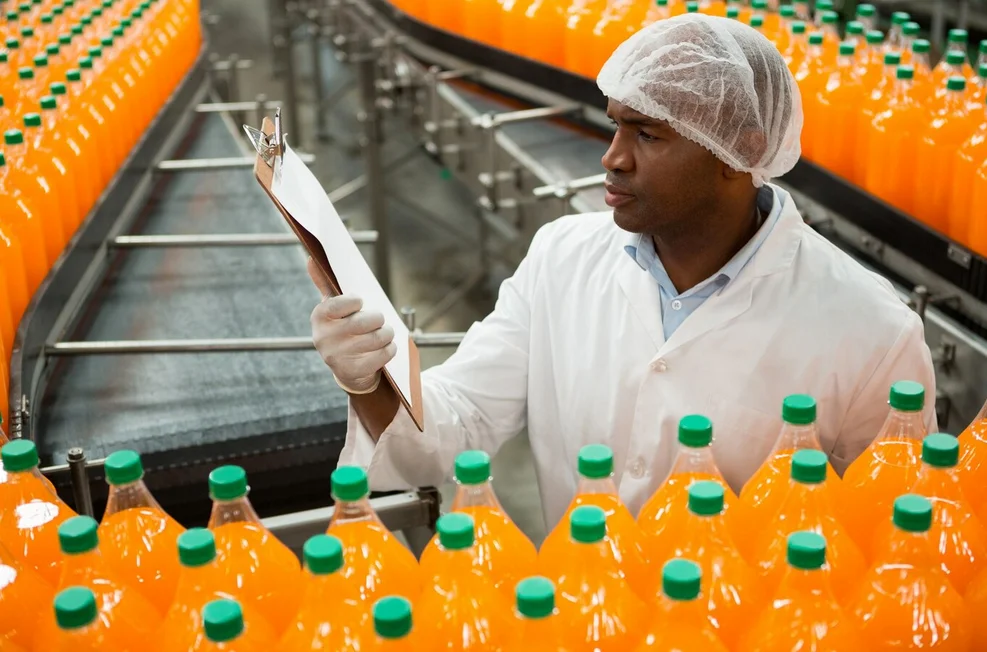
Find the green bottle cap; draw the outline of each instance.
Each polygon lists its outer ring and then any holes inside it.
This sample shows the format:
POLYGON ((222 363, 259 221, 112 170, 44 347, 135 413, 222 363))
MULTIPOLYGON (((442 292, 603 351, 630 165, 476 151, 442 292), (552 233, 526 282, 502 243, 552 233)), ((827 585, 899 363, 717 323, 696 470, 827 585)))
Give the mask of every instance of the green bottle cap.
POLYGON ((124 36, 124 28, 122 27, 116 27, 112 30, 112 34, 114 38, 119 38, 124 36))
POLYGON ((792 33, 800 35, 805 33, 806 29, 806 24, 802 21, 796 21, 791 24, 791 29, 792 33))
POLYGON ((79 629, 90 625, 97 619, 98 611, 95 595, 89 588, 74 586, 66 589, 58 593, 54 601, 55 616, 58 627, 63 630, 79 629))
POLYGON ((931 528, 932 520, 932 504, 927 498, 913 494, 906 494, 896 499, 894 505, 893 524, 900 529, 909 532, 926 532, 931 528))
POLYGON ((129 18, 124 17, 121 21, 121 26, 126 29, 126 28, 130 28, 134 22, 129 18))
POLYGON ((57 6, 53 7, 52 12, 55 16, 61 16, 64 12, 64 8, 59 5, 55 5, 57 6))
POLYGON ((32 6, 30 2, 22 2, 18 7, 20 13, 26 13, 31 11, 31 6, 32 6))
POLYGON ((783 401, 782 414, 782 418, 784 422, 794 425, 808 425, 816 422, 817 410, 816 402, 813 397, 802 394, 794 394, 786 397, 783 401))
POLYGON ((982 54, 987 54, 987 39, 985 39, 980 41, 979 46, 979 53, 982 54))
POLYGON ((57 109, 57 102, 56 98, 52 95, 46 95, 41 98, 40 102, 40 106, 43 111, 53 110, 57 109))
POLYGON ((87 26, 91 25, 93 19, 89 16, 84 16, 80 18, 80 22, 83 26, 87 26))
POLYGON ((901 59, 901 54, 897 52, 887 52, 884 56, 884 64, 888 66, 896 66, 900 65, 901 59))
POLYGON ((591 444, 581 448, 578 455, 578 473, 585 478, 594 479, 608 478, 613 472, 613 451, 608 447, 601 444, 591 444))
POLYGON ((951 65, 957 66, 961 65, 966 62, 966 57, 963 52, 955 51, 951 51, 946 54, 946 62, 951 65))
POLYGON ((868 18, 876 15, 876 7, 871 4, 859 4, 856 9, 856 16, 861 17, 868 18))
POLYGON ((919 383, 912 381, 897 381, 891 387, 889 400, 891 408, 899 411, 910 412, 914 412, 921 411, 924 407, 924 401, 925 391, 923 386, 919 383))
POLYGON ((110 8, 115 4, 115 0, 103 0, 102 5, 103 8, 110 8))
POLYGON ((968 39, 968 34, 966 30, 962 29, 951 29, 948 34, 948 43, 966 44, 968 39))
POLYGON ((920 54, 924 54, 929 52, 931 47, 929 41, 924 39, 916 39, 912 44, 912 49, 913 53, 920 54))
POLYGON ((983 63, 978 66, 978 70, 977 72, 978 76, 982 79, 987 79, 987 63, 983 63))
POLYGON ((179 559, 181 566, 192 568, 200 567, 211 563, 216 557, 215 539, 212 532, 204 528, 192 528, 182 533, 178 538, 179 559))
POLYGON ((23 39, 31 38, 35 36, 35 32, 33 28, 29 27, 24 27, 20 30, 20 34, 23 39))
POLYGON ((41 23, 47 25, 48 25, 52 24, 53 20, 53 15, 49 13, 48 13, 41 15, 41 23))
POLYGON ((0 63, 8 63, 8 53, 6 49, 0 49, 0 63))
POLYGON ((816 11, 820 12, 828 10, 832 10, 833 6, 834 6, 832 0, 818 0, 815 5, 816 11))
POLYGON ((518 612, 527 619, 540 619, 552 615, 555 609, 555 587, 551 581, 543 577, 536 576, 527 578, 518 583, 516 590, 516 604, 518 612))
POLYGON ((755 14, 750 17, 749 22, 750 26, 756 29, 763 27, 764 18, 760 15, 755 14))
POLYGON ((864 26, 862 22, 858 21, 851 21, 846 24, 846 33, 849 34, 860 35, 864 34, 864 26))
POLYGON ((918 23, 913 21, 909 21, 903 25, 902 30, 904 35, 909 37, 913 37, 917 36, 920 30, 920 27, 918 23))
POLYGON ((840 44, 839 49, 839 56, 853 56, 855 52, 855 44, 845 42, 840 44))
POLYGON ((211 499, 215 500, 226 501, 240 499, 247 495, 248 491, 247 476, 245 471, 241 466, 227 465, 216 468, 210 473, 208 479, 211 499))
POLYGON ((78 69, 69 69, 66 73, 66 78, 68 82, 76 83, 81 81, 81 71, 78 69))
POLYGON ((75 25, 70 28, 70 30, 71 34, 75 36, 80 35, 83 33, 83 27, 80 25, 75 25))
POLYGON ((336 536, 321 534, 308 538, 303 547, 303 556, 305 565, 313 575, 327 575, 337 572, 343 567, 344 559, 344 553, 342 543, 336 536))
POLYGON ((23 67, 18 70, 19 79, 24 80, 29 80, 34 78, 34 72, 33 68, 23 67))
POLYGON ((59 45, 63 46, 71 44, 73 36, 70 34, 61 34, 58 38, 59 45))
MULTIPOLYGON (((4 105, 4 102, 3 97, 4 96, 0 95, 0 107, 1 109, 4 105)), ((2 418, 2 415, 0 415, 0 424, 1 426, 3 422, 2 418)))
POLYGON ((19 16, 19 12, 15 11, 7 11, 6 14, 6 19, 9 23, 17 20, 19 16))
POLYGON ((660 7, 666 7, 668 4, 668 0, 656 0, 656 5, 660 7))
POLYGON ((93 18, 102 17, 103 13, 103 9, 100 7, 95 7, 90 13, 90 14, 93 18))
MULTIPOLYGON (((0 152, 0 168, 4 167, 6 165, 6 161, 5 156, 3 152, 0 152)), ((2 417, 0 417, 0 422, 2 422, 2 417)))
POLYGON ((826 540, 822 535, 811 531, 802 531, 790 534, 787 541, 787 561, 790 566, 804 570, 817 570, 825 564, 826 558, 826 540))
POLYGON ((687 13, 697 13, 699 10, 699 3, 695 1, 690 1, 686 3, 686 9, 687 13))
MULTIPOLYGON (((136 20, 138 20, 142 18, 144 13, 143 9, 139 8, 136 8, 131 14, 132 18, 136 20)), ((667 3, 667 0, 663 0, 666 1, 667 3)))
POLYGON ((839 18, 838 14, 834 11, 825 11, 822 15, 822 24, 834 24, 838 23, 839 18))
POLYGON ((730 19, 737 19, 739 16, 739 8, 735 7, 728 7, 726 13, 726 17, 730 19))
POLYGON ((914 76, 914 68, 909 65, 902 65, 897 68, 896 75, 897 80, 912 80, 914 76))
POLYGON ((680 444, 690 448, 704 448, 710 446, 713 436, 713 429, 712 422, 707 417, 700 415, 688 415, 680 420, 678 431, 678 440, 680 444))
POLYGON ((588 505, 583 505, 574 509, 570 516, 570 534, 572 539, 580 543, 590 544, 602 541, 606 535, 606 516, 604 511, 599 507, 588 505))
POLYGON ((80 58, 79 63, 80 69, 93 69, 93 61, 91 57, 85 57, 81 59, 80 58))
POLYGON ((768 6, 767 0, 752 0, 751 5, 752 9, 756 11, 762 10, 766 10, 768 6))
POLYGON ((698 598, 701 585, 701 569, 696 563, 683 559, 672 559, 665 564, 662 571, 662 586, 663 592, 669 599, 677 601, 690 601, 698 598))
POLYGON ((331 494, 335 501, 351 502, 363 499, 369 495, 369 488, 367 474, 362 468, 353 466, 340 466, 331 473, 331 494))
POLYGON ((794 18, 796 14, 795 7, 792 5, 784 5, 780 7, 779 12, 780 16, 785 19, 790 19, 794 18))
POLYGON ((870 45, 878 45, 884 42, 884 35, 882 31, 876 30, 871 30, 866 33, 866 42, 870 45))
POLYGON ((406 598, 395 596, 389 596, 379 600, 374 604, 373 611, 374 629, 379 638, 391 640, 406 638, 412 631, 412 609, 411 604, 406 598))
POLYGON ((823 33, 815 32, 810 34, 808 40, 810 45, 817 46, 822 46, 824 38, 823 33))
POLYGON ((91 58, 98 58, 102 56, 103 50, 100 46, 94 46, 89 48, 88 53, 91 58))
POLYGON ((75 516, 62 523, 58 529, 59 544, 63 553, 69 555, 88 553, 98 547, 98 523, 92 518, 88 516, 75 516))
MULTIPOLYGON (((26 471, 37 467, 39 462, 37 450, 33 441, 25 439, 16 439, 4 445, 0 451, 0 461, 2 461, 3 469, 9 473, 26 471)), ((21 131, 14 129, 5 131, 4 138, 6 145, 19 145, 23 143, 23 135, 21 131)))
POLYGON ((723 486, 714 481, 696 481, 688 487, 688 510, 699 516, 713 516, 721 513, 724 509, 725 493, 723 486))
POLYGON ((448 550, 461 550, 469 548, 473 545, 475 539, 473 519, 466 514, 453 512, 442 516, 437 520, 436 527, 440 544, 448 550))
POLYGON ((223 643, 233 641, 241 635, 244 629, 243 617, 240 605, 234 600, 223 599, 210 602, 203 608, 202 614, 206 638, 215 643, 223 643))
POLYGON ((19 40, 13 37, 8 37, 5 42, 6 49, 11 50, 16 50, 20 48, 20 44, 19 40))
POLYGON ((63 4, 63 6, 67 8, 71 8, 75 6, 75 0, 64 0, 62 4, 63 4))
POLYGON ((907 22, 911 21, 911 16, 907 12, 903 12, 899 11, 893 13, 891 18, 892 24, 897 25, 902 25, 907 22))
POLYGON ((941 433, 927 435, 923 440, 922 455, 922 461, 931 466, 939 468, 952 468, 958 464, 959 456, 959 442, 956 436, 941 433))
POLYGON ((465 485, 476 485, 485 483, 490 479, 491 473, 490 467, 491 463, 490 457, 486 452, 477 450, 463 452, 455 458, 455 476, 458 482, 465 485))
MULTIPOLYGON (((106 459, 104 467, 108 484, 117 486, 128 484, 141 479, 144 473, 140 456, 135 450, 120 450, 109 455, 106 459)), ((58 84, 64 92, 65 84, 58 84)))
POLYGON ((47 67, 49 63, 48 58, 46 54, 37 54, 33 59, 33 63, 35 67, 47 67))
POLYGON ((100 43, 104 48, 108 48, 112 46, 114 42, 114 37, 108 35, 100 39, 100 43))
POLYGON ((825 481, 827 469, 827 456, 821 451, 810 449, 803 449, 795 452, 791 459, 791 477, 793 481, 805 484, 817 484, 825 481))

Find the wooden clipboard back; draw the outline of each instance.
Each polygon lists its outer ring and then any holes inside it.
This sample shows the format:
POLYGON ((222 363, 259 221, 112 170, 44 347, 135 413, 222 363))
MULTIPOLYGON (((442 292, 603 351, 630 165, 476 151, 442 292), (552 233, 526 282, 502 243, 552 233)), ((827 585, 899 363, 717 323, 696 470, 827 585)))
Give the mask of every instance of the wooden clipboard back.
MULTIPOLYGON (((258 153, 254 166, 254 176, 325 277, 335 295, 342 293, 338 280, 320 242, 296 220, 290 214, 275 196, 272 189, 274 170, 258 153)), ((424 409, 422 396, 420 358, 418 349, 413 339, 409 334, 410 385, 412 394, 410 400, 397 390, 397 386, 386 368, 382 370, 384 380, 373 394, 381 394, 373 404, 380 406, 382 411, 398 402, 407 410, 419 431, 424 431, 424 409)), ((274 133, 274 122, 265 116, 261 131, 269 137, 274 133)), ((378 421, 382 423, 390 419, 390 415, 382 415, 378 421)))

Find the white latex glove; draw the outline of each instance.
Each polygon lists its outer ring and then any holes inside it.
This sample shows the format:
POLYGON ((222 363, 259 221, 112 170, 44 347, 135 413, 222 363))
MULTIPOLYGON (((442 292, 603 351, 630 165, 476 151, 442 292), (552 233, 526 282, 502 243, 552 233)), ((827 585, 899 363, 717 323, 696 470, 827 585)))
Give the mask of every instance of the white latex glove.
POLYGON ((362 310, 363 301, 359 297, 343 295, 333 297, 328 284, 321 271, 310 257, 308 261, 309 275, 323 296, 323 301, 312 311, 311 318, 313 342, 322 358, 332 371, 339 385, 350 394, 365 394, 373 392, 380 382, 381 368, 396 355, 393 328, 384 324, 383 313, 362 310))

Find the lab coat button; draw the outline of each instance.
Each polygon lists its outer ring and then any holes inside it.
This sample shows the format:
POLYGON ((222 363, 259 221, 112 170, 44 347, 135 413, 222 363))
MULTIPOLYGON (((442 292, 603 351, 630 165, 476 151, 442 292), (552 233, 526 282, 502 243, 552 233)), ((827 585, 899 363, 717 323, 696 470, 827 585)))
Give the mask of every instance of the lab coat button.
POLYGON ((681 309, 682 307, 682 303, 681 301, 676 299, 672 301, 671 305, 672 309, 677 311, 681 309))
POLYGON ((664 372, 668 370, 668 365, 664 359, 658 359, 651 364, 651 368, 655 371, 660 373, 664 372))
POLYGON ((642 457, 637 457, 630 463, 629 471, 632 478, 639 479, 645 475, 645 462, 642 457))

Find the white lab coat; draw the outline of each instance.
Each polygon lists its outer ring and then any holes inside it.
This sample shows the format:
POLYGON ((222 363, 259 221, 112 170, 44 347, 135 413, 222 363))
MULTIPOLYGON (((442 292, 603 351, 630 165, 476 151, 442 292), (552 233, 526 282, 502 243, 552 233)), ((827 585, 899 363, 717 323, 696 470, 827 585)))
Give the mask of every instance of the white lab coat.
POLYGON ((452 358, 422 375, 426 431, 419 433, 403 408, 375 445, 351 409, 349 429, 340 463, 366 466, 373 488, 385 490, 440 484, 450 476, 456 454, 468 449, 482 449, 492 454, 506 441, 528 428, 547 525, 558 522, 575 492, 577 451, 588 443, 604 443, 615 451, 615 477, 622 498, 635 514, 668 474, 677 449, 677 423, 684 414, 701 413, 713 419, 715 457, 728 483, 737 492, 767 457, 781 428, 780 411, 784 396, 802 392, 816 397, 822 447, 839 473, 873 440, 886 416, 888 389, 895 380, 919 380, 927 389, 926 425, 934 430, 934 370, 919 318, 903 304, 887 281, 867 270, 804 224, 790 194, 774 186, 775 200, 784 203, 780 220, 754 257, 733 281, 706 301, 664 341, 658 284, 623 249, 634 237, 615 226, 610 212, 566 216, 540 229, 513 277, 502 284, 494 312, 471 328, 452 358))

